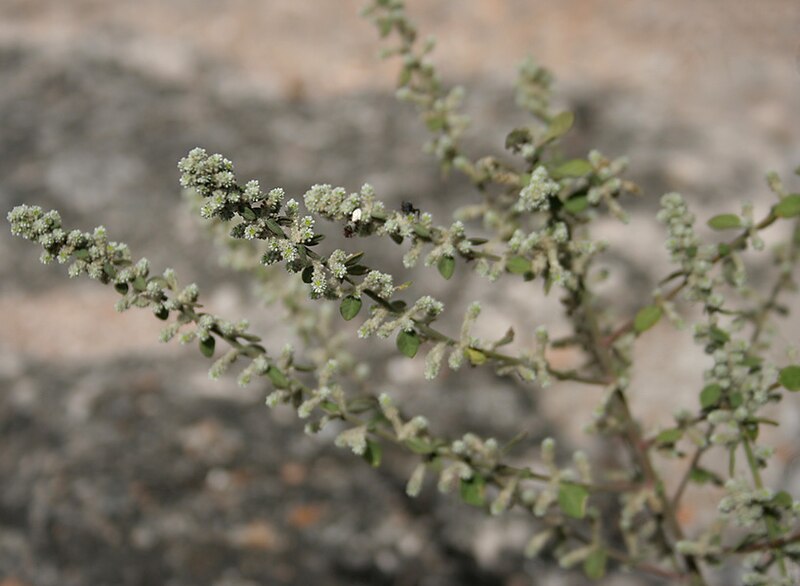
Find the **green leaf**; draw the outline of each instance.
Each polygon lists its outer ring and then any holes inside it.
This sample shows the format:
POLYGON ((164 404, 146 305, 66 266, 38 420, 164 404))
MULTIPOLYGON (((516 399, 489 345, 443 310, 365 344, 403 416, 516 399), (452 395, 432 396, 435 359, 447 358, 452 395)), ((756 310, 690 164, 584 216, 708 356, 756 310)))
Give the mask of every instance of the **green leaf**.
POLYGON ((382 460, 382 449, 379 443, 369 439, 367 439, 367 448, 362 456, 372 467, 377 468, 379 467, 382 460))
POLYGON ((700 394, 700 401, 702 409, 708 409, 716 406, 720 401, 722 393, 722 389, 720 385, 716 384, 710 384, 703 388, 700 394))
POLYGON ((274 234, 279 237, 284 238, 286 237, 285 234, 278 223, 273 219, 267 217, 264 221, 268 229, 274 234))
POLYGON ((579 195, 581 196, 572 197, 566 201, 563 205, 565 210, 573 214, 577 214, 583 211, 589 207, 588 197, 584 195, 579 195))
POLYGON ((255 220, 257 216, 256 215, 254 211, 250 208, 249 207, 245 207, 242 212, 242 214, 243 218, 249 221, 251 221, 255 220))
POLYGON ((208 337, 199 341, 199 347, 201 352, 205 357, 209 358, 213 356, 215 348, 215 338, 212 336, 208 336, 208 337))
POLYGON ((778 217, 785 218, 794 217, 800 215, 800 194, 789 194, 780 201, 779 203, 774 206, 773 211, 778 217))
POLYGON ((401 353, 410 358, 414 358, 419 348, 421 341, 416 332, 412 330, 410 331, 401 330, 396 339, 397 347, 401 353))
POLYGON ((584 572, 589 579, 594 580, 598 580, 603 578, 606 572, 607 556, 605 549, 598 547, 591 552, 584 562, 583 567, 584 572))
POLYGON ((304 268, 301 273, 301 278, 304 283, 309 284, 312 282, 313 275, 314 269, 313 265, 309 265, 304 268))
POLYGON ((506 269, 513 274, 524 274, 531 271, 531 262, 527 258, 520 256, 514 256, 506 260, 506 269))
POLYGON ((441 275, 447 280, 451 278, 454 273, 455 267, 455 259, 450 256, 442 256, 438 262, 437 267, 441 275))
POLYGON ((785 509, 789 509, 793 504, 793 498, 788 492, 784 491, 780 491, 771 498, 770 504, 779 508, 785 509))
POLYGON ((483 364, 487 361, 487 356, 483 352, 479 350, 474 348, 468 347, 466 350, 466 354, 469 361, 473 365, 477 366, 483 364))
POLYGON ((589 494, 587 489, 583 486, 571 483, 563 483, 559 484, 558 503, 563 513, 568 516, 576 519, 580 519, 584 518, 589 494))
POLYGON ((653 327, 659 321, 663 314, 663 310, 660 306, 654 305, 650 305, 639 310, 636 315, 634 321, 634 329, 637 334, 645 331, 653 327))
POLYGON ((74 255, 77 259, 84 260, 86 260, 90 258, 90 254, 88 250, 86 249, 77 249, 79 250, 75 250, 74 255))
POLYGON ((741 220, 736 214, 721 214, 713 217, 707 221, 708 226, 715 230, 723 230, 737 228, 741 227, 741 220))
POLYGON ((129 288, 128 284, 123 282, 124 283, 117 283, 113 286, 118 293, 123 295, 127 293, 129 288))
POLYGON ((782 368, 779 374, 779 381, 782 386, 788 390, 793 392, 800 391, 800 365, 792 365, 782 368))
POLYGON ((420 438, 410 438, 403 443, 413 452, 417 454, 429 454, 435 451, 434 446, 427 440, 420 438))
POLYGON ((548 128, 540 142, 545 143, 558 138, 567 133, 571 128, 574 122, 574 114, 569 111, 565 111, 558 114, 551 120, 548 128))
POLYGON ((590 173, 593 171, 592 165, 587 161, 583 159, 573 159, 555 167, 550 173, 551 177, 558 179, 566 177, 581 177, 590 173))
POLYGON ((359 276, 367 274, 369 272, 369 268, 364 265, 357 264, 348 267, 347 271, 349 275, 359 276))
POLYGON ((157 318, 161 320, 165 320, 168 318, 169 314, 169 310, 165 307, 161 306, 158 310, 159 311, 154 312, 154 314, 157 318))
POLYGON ((362 301, 360 298, 352 296, 347 296, 342 299, 340 306, 340 312, 344 320, 348 321, 357 316, 362 306, 362 301))
POLYGON ((465 480, 463 478, 460 483, 460 495, 463 501, 468 504, 479 507, 483 506, 485 503, 485 481, 482 476, 476 474, 469 479, 465 480))
POLYGON ((728 333, 716 326, 712 326, 709 331, 709 335, 712 340, 718 344, 722 344, 726 343, 731 339, 728 333))
POLYGON ((266 373, 268 377, 274 386, 279 389, 286 389, 289 385, 289 381, 285 374, 275 366, 271 365, 268 369, 266 373))
POLYGON ((655 439, 656 443, 663 445, 670 445, 674 444, 682 438, 683 434, 683 430, 676 428, 664 430, 657 435, 655 439))
POLYGON ((364 252, 359 252, 348 257, 346 261, 345 260, 345 265, 349 267, 354 265, 358 263, 364 255, 364 252))
POLYGON ((742 405, 743 401, 743 397, 741 392, 735 392, 730 395, 729 401, 731 408, 735 409, 742 405))
POLYGON ((415 233, 420 237, 426 239, 431 239, 431 234, 430 230, 426 227, 416 222, 413 226, 415 233))
POLYGON ((689 477, 690 481, 700 485, 711 483, 717 486, 723 486, 723 481, 718 474, 701 467, 696 467, 691 470, 689 477))
POLYGON ((141 292, 146 290, 147 284, 145 278, 141 276, 137 276, 132 282, 134 289, 141 292))

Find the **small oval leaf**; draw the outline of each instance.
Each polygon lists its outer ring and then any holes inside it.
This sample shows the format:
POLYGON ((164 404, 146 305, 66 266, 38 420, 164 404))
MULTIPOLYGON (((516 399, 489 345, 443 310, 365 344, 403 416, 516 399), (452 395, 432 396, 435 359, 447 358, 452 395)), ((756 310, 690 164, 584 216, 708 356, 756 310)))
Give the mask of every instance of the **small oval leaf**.
POLYGON ((481 475, 474 475, 469 479, 462 479, 460 483, 460 495, 463 501, 468 504, 479 507, 483 506, 485 503, 485 481, 481 475))
POLYGON ((732 229, 741 227, 741 220, 736 214, 721 214, 713 217, 707 221, 708 226, 715 230, 721 230, 732 229))
POLYGON ((605 575, 607 562, 607 554, 605 549, 601 548, 595 548, 589 555, 584 562, 583 567, 584 572, 589 579, 596 580, 602 579, 605 575))
POLYGON ((652 305, 642 308, 636 315, 634 321, 634 329, 636 333, 641 333, 653 327, 659 321, 663 314, 663 310, 660 306, 652 305))
POLYGON ((397 337, 396 344, 401 353, 410 358, 414 358, 419 348, 421 341, 416 332, 412 330, 410 331, 401 330, 397 337))
POLYGON ((283 372, 274 366, 270 366, 267 371, 267 375, 274 386, 279 389, 286 389, 289 385, 289 381, 283 372))
POLYGON ((573 159, 557 166, 551 170, 551 176, 557 179, 568 177, 581 177, 590 173, 593 171, 592 165, 587 161, 583 159, 573 159))
POLYGON ((344 320, 348 321, 357 316, 362 306, 362 301, 360 298, 352 296, 347 296, 342 299, 340 306, 340 313, 344 320))
POLYGON ((672 445, 679 441, 683 435, 683 430, 676 428, 671 429, 663 430, 656 436, 655 440, 657 444, 664 445, 672 445))
POLYGON ((772 208, 776 216, 783 218, 788 218, 800 215, 800 194, 790 194, 785 197, 777 204, 772 208))
POLYGON ((477 366, 483 364, 487 361, 487 356, 483 352, 479 350, 474 348, 468 347, 466 350, 466 354, 468 359, 472 365, 477 366))
POLYGON ((506 260, 506 269, 513 274, 524 274, 531 271, 531 261, 525 257, 519 256, 514 256, 506 260))
POLYGON ((212 336, 208 336, 208 337, 199 341, 199 347, 201 352, 205 357, 209 358, 213 356, 215 348, 215 338, 212 336))
POLYGON ((441 275, 447 280, 449 280, 453 276, 455 268, 455 259, 450 256, 442 256, 439 260, 437 267, 441 275))
POLYGON ((558 503, 563 513, 568 516, 576 519, 580 519, 584 518, 589 494, 587 489, 583 486, 571 483, 563 483, 559 484, 558 503))
POLYGON ((779 374, 779 381, 782 386, 788 390, 793 392, 800 391, 800 365, 792 365, 782 368, 779 374))
POLYGON ((377 468, 379 467, 382 460, 382 449, 379 443, 369 439, 366 439, 367 446, 362 456, 372 467, 377 468))
POLYGON ((560 137, 567 133, 571 128, 574 122, 574 114, 569 111, 563 111, 555 116, 550 122, 548 128, 540 142, 543 144, 560 137))
POLYGON ((569 199, 563 204, 565 210, 573 214, 577 214, 583 211, 589 207, 589 201, 587 196, 581 195, 569 199))
POLYGON ((719 403, 722 393, 722 389, 720 385, 716 384, 709 384, 700 392, 700 401, 702 409, 708 409, 714 407, 719 403))

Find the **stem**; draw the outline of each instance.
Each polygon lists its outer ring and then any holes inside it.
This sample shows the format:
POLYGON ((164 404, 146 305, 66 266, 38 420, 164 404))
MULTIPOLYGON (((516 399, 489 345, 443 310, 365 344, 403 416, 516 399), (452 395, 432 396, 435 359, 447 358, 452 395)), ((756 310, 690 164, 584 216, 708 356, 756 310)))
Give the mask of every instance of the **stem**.
MULTIPOLYGON (((764 487, 759 468, 750 443, 750 440, 745 436, 742 442, 746 457, 753 479, 755 487, 762 490, 764 487)), ((768 534, 773 541, 779 537, 779 528, 776 520, 766 515, 764 519, 768 534)), ((783 577, 787 577, 787 569, 783 554, 779 551, 775 552, 781 574, 783 577)))
POLYGON ((710 447, 709 441, 715 427, 711 424, 705 435, 705 444, 697 448, 692 458, 688 467, 681 480, 671 501, 673 509, 677 510, 681 499, 691 477, 691 473, 695 468, 699 462, 702 456, 710 447))
MULTIPOLYGON (((662 538, 670 551, 674 562, 679 555, 682 559, 690 575, 693 584, 706 585, 698 560, 691 554, 677 554, 673 541, 683 540, 683 533, 671 502, 666 493, 663 481, 656 472, 645 440, 631 411, 625 393, 618 387, 614 394, 624 425, 625 434, 629 447, 638 461, 647 483, 654 487, 658 499, 663 510, 663 519, 667 526, 659 522, 662 538)), ((592 339, 594 352, 607 377, 614 379, 618 376, 609 345, 602 342, 598 318, 594 311, 588 291, 584 282, 581 302, 587 322, 589 335, 592 339)))

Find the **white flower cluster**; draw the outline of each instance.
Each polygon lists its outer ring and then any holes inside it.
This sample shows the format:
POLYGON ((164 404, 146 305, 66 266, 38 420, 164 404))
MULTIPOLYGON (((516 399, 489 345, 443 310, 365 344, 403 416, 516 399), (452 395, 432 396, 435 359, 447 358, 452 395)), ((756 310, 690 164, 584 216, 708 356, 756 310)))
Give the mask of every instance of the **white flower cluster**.
POLYGON ((560 191, 560 186, 556 181, 552 180, 544 166, 538 166, 531 175, 530 182, 521 191, 515 209, 520 212, 525 211, 530 212, 550 210, 550 198, 556 195, 560 191))
POLYGON ((333 187, 328 184, 315 184, 304 194, 304 202, 308 210, 330 220, 338 221, 345 220, 353 220, 353 215, 356 210, 361 210, 359 221, 370 222, 373 213, 383 214, 385 210, 383 203, 376 200, 374 189, 370 184, 363 185, 359 193, 348 193, 343 187, 333 187))
POLYGON ((701 246, 693 228, 695 217, 689 210, 682 196, 674 192, 663 195, 661 199, 662 208, 657 215, 657 219, 666 225, 669 237, 666 244, 673 261, 680 265, 687 275, 687 286, 688 296, 691 300, 701 302, 711 308, 720 308, 724 302, 723 296, 714 290, 716 283, 711 273, 713 266, 712 260, 717 252, 717 246, 701 246))
POLYGON ((773 490, 764 488, 758 489, 752 489, 743 482, 732 479, 726 482, 725 487, 727 494, 720 502, 718 506, 720 513, 732 519, 735 525, 752 528, 755 524, 761 525, 765 514, 765 508, 774 497, 773 490))

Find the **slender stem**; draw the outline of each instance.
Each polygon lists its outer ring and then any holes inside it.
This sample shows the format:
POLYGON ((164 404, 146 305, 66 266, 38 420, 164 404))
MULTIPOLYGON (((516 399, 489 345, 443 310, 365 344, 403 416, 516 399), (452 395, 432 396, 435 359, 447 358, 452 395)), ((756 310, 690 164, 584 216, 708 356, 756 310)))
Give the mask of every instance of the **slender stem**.
MULTIPOLYGON (((764 487, 759 468, 758 463, 754 455, 750 441, 746 436, 741 443, 745 452, 748 465, 752 475, 754 484, 756 488, 761 489, 764 487)), ((766 515, 764 519, 769 537, 773 540, 779 538, 779 530, 776 520, 766 515)), ((783 554, 779 551, 775 552, 782 577, 787 577, 787 569, 783 554)))
POLYGON ((710 425, 705 435, 705 443, 697 448, 681 480, 671 501, 673 509, 677 510, 681 499, 691 477, 692 472, 698 464, 702 456, 710 447, 709 441, 713 432, 714 426, 710 425))
MULTIPOLYGON (((677 540, 683 539, 683 533, 674 509, 666 493, 663 482, 657 473, 651 459, 648 448, 629 406, 625 393, 619 388, 613 393, 624 421, 624 429, 629 447, 638 461, 646 481, 655 489, 656 495, 662 507, 663 517, 667 527, 659 523, 663 539, 671 553, 674 562, 678 554, 667 531, 677 540)), ((595 313, 589 293, 584 284, 581 302, 598 362, 609 378, 617 378, 616 366, 609 346, 602 342, 598 316, 595 313)), ((690 554, 682 554, 682 558, 694 584, 706 585, 698 560, 690 554)))

